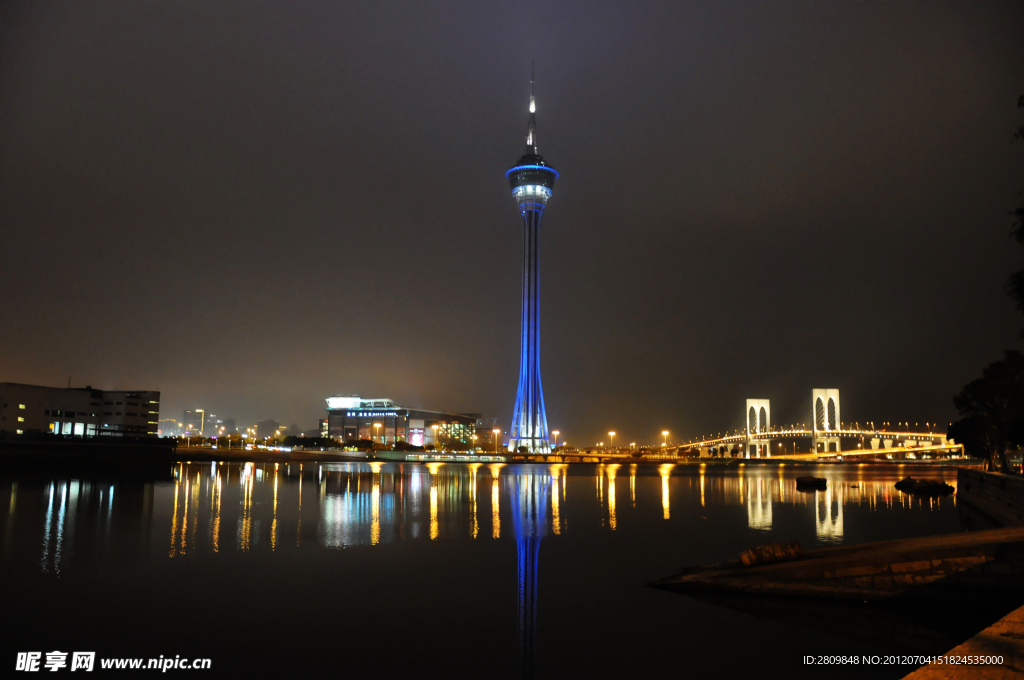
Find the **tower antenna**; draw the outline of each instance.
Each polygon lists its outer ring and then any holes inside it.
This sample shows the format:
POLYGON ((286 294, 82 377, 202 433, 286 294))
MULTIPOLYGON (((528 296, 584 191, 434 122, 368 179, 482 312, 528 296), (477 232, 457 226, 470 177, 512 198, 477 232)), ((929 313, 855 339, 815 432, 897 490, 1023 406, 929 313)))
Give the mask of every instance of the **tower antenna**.
POLYGON ((535 111, 536 109, 534 91, 535 61, 531 59, 531 91, 529 109, 530 114, 529 118, 526 142, 527 150, 527 154, 537 155, 537 145, 536 128, 535 111))

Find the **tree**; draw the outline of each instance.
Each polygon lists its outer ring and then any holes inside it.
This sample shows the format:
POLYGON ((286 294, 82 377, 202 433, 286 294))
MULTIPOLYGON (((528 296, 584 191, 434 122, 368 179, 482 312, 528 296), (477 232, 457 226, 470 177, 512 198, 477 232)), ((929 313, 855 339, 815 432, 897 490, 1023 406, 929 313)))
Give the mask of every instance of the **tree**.
MULTIPOLYGON (((1007 284, 1007 291, 1017 304, 1019 310, 1024 314, 1024 268, 1012 274, 1007 284)), ((1015 219, 1011 232, 1012 237, 1024 248, 1024 202, 1011 213, 1015 219)), ((1014 136, 1014 140, 1024 140, 1024 126, 1020 126, 1014 136)), ((1021 95, 1018 101, 1018 107, 1024 108, 1024 95, 1021 95)))
MULTIPOLYGON (((1002 472, 1010 472, 1006 454, 1007 448, 1024 446, 1024 355, 1015 350, 1008 350, 1002 360, 990 364, 983 372, 982 377, 969 383, 954 398, 954 403, 962 419, 951 424, 947 436, 964 445, 966 452, 985 457, 987 469, 997 468, 1002 472)), ((1019 310, 1024 314, 1024 268, 1011 275, 1006 286, 1007 292, 1016 302, 1019 310)), ((1024 248, 1024 203, 1010 214, 1015 216, 1010 235, 1024 248)), ((1024 124, 1014 134, 1014 140, 1024 140, 1024 124)), ((1024 94, 1018 98, 1018 108, 1024 108, 1024 94)))
POLYGON ((1015 350, 1008 350, 1002 360, 993 363, 984 369, 982 377, 969 383, 954 398, 954 404, 961 416, 960 420, 950 426, 948 436, 960 443, 973 455, 979 455, 987 459, 989 469, 996 468, 1003 472, 1008 472, 1009 468, 1004 455, 1007 448, 1024 446, 1024 354, 1015 350))

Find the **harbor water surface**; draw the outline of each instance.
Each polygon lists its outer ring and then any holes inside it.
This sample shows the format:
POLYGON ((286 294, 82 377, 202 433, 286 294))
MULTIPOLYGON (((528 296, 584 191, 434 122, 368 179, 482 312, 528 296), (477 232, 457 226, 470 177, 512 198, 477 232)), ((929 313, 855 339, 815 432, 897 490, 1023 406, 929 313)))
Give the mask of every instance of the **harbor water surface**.
MULTIPOLYGON (((795 624, 767 613, 748 612, 647 587, 647 583, 690 566, 731 560, 748 547, 775 541, 799 541, 805 549, 962 531, 968 522, 952 497, 928 500, 906 496, 892 487, 908 470, 895 466, 847 465, 801 466, 629 464, 571 465, 217 462, 178 464, 146 474, 25 471, 0 477, 0 509, 5 511, 0 559, 6 627, 4 664, 19 651, 97 651, 97 657, 210 657, 213 677, 341 677, 396 677, 411 674, 457 677, 601 677, 748 674, 768 666, 791 671, 797 654, 837 651, 941 653, 951 638, 925 631, 920 644, 847 634, 813 611, 795 624), (828 478, 828 489, 809 493, 797 491, 795 478, 809 473, 828 478)), ((914 475, 956 483, 955 468, 910 466, 914 475)), ((900 677, 909 669, 876 671, 872 677, 900 677)))

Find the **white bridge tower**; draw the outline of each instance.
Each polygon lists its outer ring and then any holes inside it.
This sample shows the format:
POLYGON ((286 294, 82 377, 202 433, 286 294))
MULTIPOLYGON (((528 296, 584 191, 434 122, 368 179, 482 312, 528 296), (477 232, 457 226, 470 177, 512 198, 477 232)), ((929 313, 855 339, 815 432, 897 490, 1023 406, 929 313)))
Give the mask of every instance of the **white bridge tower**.
POLYGON ((743 456, 748 459, 753 458, 770 457, 770 442, 768 436, 771 415, 770 400, 766 399, 746 399, 746 448, 743 456))
POLYGON ((812 444, 814 453, 841 453, 839 433, 841 421, 840 414, 840 398, 838 389, 830 388, 817 388, 812 390, 812 444))

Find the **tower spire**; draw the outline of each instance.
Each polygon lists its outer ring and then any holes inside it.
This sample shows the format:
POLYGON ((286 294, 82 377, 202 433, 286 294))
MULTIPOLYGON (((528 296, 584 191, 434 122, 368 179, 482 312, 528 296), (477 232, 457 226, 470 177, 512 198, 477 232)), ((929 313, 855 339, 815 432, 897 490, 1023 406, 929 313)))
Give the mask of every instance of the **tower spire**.
POLYGON ((535 67, 535 62, 531 59, 531 91, 529 109, 529 116, 528 129, 526 138, 527 154, 537 154, 537 147, 536 126, 535 111, 536 109, 534 91, 535 67))

